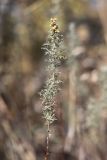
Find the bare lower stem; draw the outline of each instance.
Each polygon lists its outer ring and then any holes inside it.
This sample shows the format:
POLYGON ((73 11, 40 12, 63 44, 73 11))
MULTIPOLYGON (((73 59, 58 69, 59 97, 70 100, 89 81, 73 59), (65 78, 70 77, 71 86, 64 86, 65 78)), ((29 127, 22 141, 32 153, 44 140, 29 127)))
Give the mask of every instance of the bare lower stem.
POLYGON ((50 128, 50 123, 48 122, 47 137, 46 140, 46 151, 45 160, 49 160, 49 140, 50 128))

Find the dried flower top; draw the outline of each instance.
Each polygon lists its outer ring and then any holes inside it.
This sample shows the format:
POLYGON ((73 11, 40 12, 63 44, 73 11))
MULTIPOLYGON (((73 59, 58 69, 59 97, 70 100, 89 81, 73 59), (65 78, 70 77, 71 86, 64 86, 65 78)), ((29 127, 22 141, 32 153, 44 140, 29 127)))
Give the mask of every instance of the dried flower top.
POLYGON ((51 18, 50 23, 51 30, 53 34, 58 33, 59 33, 59 31, 57 23, 56 24, 57 19, 55 18, 51 18))

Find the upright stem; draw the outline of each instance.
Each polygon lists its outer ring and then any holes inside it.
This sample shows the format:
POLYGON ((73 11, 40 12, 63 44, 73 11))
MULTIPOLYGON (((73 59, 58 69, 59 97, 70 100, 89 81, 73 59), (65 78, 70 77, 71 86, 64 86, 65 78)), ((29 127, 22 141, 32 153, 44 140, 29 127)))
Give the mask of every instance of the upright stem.
POLYGON ((60 89, 61 80, 58 78, 60 78, 59 75, 58 67, 61 63, 61 60, 64 59, 63 56, 64 51, 63 50, 63 41, 62 36, 59 31, 59 28, 56 22, 56 18, 51 18, 50 29, 50 31, 47 39, 46 44, 44 44, 42 49, 44 49, 47 60, 48 65, 47 68, 49 78, 47 78, 46 84, 44 88, 41 92, 40 94, 41 96, 43 108, 43 114, 45 119, 47 123, 47 130, 46 147, 46 151, 45 160, 49 160, 49 149, 50 131, 50 124, 52 124, 56 119, 55 112, 55 108, 54 108, 56 104, 55 100, 58 93, 60 89))
POLYGON ((50 128, 50 124, 48 120, 47 132, 46 145, 46 151, 45 160, 49 160, 49 140, 50 128))

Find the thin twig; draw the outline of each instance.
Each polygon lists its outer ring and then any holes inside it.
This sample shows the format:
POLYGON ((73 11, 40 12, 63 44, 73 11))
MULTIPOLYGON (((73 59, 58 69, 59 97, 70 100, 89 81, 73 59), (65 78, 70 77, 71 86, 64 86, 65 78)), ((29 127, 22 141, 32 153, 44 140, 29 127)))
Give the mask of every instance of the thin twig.
POLYGON ((49 141, 50 129, 50 123, 48 121, 48 128, 47 132, 46 145, 46 151, 45 160, 49 160, 49 141))

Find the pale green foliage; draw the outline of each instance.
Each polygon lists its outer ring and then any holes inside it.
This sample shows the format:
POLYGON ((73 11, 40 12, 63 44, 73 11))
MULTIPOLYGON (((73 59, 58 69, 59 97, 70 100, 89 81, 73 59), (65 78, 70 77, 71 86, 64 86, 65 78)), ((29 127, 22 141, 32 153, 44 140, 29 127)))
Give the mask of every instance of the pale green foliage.
POLYGON ((40 94, 41 96, 43 108, 43 112, 44 118, 45 118, 47 123, 51 124, 52 123, 56 120, 55 113, 55 107, 56 103, 55 101, 57 94, 60 89, 60 87, 61 81, 59 77, 60 73, 58 70, 59 67, 61 63, 61 59, 64 58, 63 53, 64 49, 63 44, 63 40, 62 35, 58 32, 53 33, 53 32, 54 31, 50 30, 46 43, 43 45, 42 50, 43 48, 45 52, 46 60, 47 64, 48 78, 46 82, 46 84, 44 88, 41 92, 40 94))

